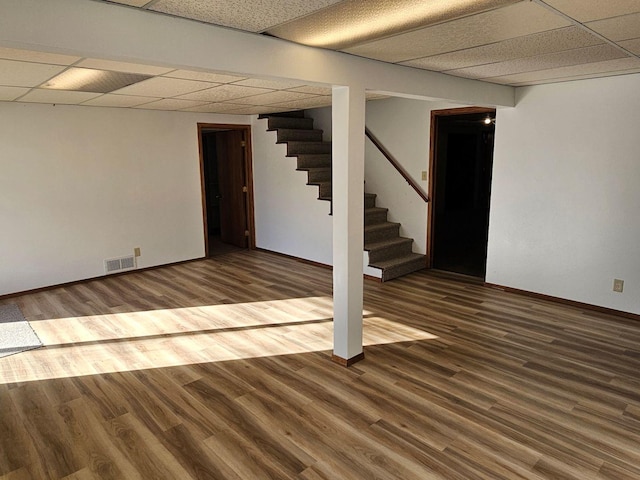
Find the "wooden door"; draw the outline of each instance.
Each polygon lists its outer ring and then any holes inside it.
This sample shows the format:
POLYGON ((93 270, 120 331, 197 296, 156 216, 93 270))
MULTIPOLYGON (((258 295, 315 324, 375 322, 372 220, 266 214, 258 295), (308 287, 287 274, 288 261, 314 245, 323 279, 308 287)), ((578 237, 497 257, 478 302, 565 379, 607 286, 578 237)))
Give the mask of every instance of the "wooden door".
POLYGON ((247 187, 245 175, 245 146, 244 131, 240 130, 232 130, 216 133, 216 147, 218 162, 218 171, 220 198, 220 237, 222 242, 234 245, 246 249, 248 240, 246 233, 248 230, 247 225, 246 192, 247 187))

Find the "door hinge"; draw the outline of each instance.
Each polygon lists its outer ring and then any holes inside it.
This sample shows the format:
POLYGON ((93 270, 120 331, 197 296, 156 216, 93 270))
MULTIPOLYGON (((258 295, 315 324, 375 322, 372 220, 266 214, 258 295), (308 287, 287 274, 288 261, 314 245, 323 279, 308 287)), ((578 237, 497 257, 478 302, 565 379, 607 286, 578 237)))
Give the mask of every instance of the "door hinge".
POLYGON ((241 141, 241 147, 244 147, 242 148, 246 147, 246 141, 242 140, 244 141, 241 141))
POLYGON ((247 230, 246 229, 244 233, 245 237, 249 237, 249 231, 247 230))
POLYGON ((242 192, 246 193, 248 192, 248 188, 247 186, 243 186, 242 188, 242 192))

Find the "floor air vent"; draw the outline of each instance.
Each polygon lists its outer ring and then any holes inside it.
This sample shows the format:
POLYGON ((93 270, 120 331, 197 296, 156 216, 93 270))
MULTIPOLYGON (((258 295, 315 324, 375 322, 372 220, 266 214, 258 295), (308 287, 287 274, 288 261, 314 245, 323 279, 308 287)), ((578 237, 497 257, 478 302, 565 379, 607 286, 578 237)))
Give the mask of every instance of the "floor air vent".
POLYGON ((106 274, 124 271, 131 270, 136 268, 135 258, 132 254, 131 256, 109 259, 104 260, 106 274))

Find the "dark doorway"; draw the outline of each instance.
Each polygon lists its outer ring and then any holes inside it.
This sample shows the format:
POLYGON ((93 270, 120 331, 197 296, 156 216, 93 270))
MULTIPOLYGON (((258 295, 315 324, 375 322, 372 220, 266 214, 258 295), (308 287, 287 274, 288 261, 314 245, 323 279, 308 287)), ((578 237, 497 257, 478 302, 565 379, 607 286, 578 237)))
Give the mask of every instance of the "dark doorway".
POLYGON ((429 258, 431 268, 477 277, 485 278, 492 166, 495 125, 495 110, 482 108, 466 108, 432 112, 432 150, 430 183, 429 234, 429 258))
POLYGON ((250 135, 250 126, 203 125, 199 124, 199 131, 205 236, 205 245, 206 257, 243 249, 254 248, 252 186, 249 141, 250 135))

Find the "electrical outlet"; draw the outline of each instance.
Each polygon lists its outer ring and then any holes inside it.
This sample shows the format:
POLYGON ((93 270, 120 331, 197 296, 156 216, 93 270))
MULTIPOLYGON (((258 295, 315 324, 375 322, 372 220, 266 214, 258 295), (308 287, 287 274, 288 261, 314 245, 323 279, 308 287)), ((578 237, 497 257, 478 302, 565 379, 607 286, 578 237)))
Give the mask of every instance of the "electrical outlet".
POLYGON ((140 247, 135 247, 134 250, 134 256, 136 257, 140 257, 141 255, 141 251, 140 247))
POLYGON ((623 280, 619 279, 614 279, 613 286, 613 291, 616 292, 621 293, 623 292, 624 282, 623 280))
POLYGON ((421 174, 421 179, 424 181, 428 180, 427 179, 427 171, 422 171, 421 174))

